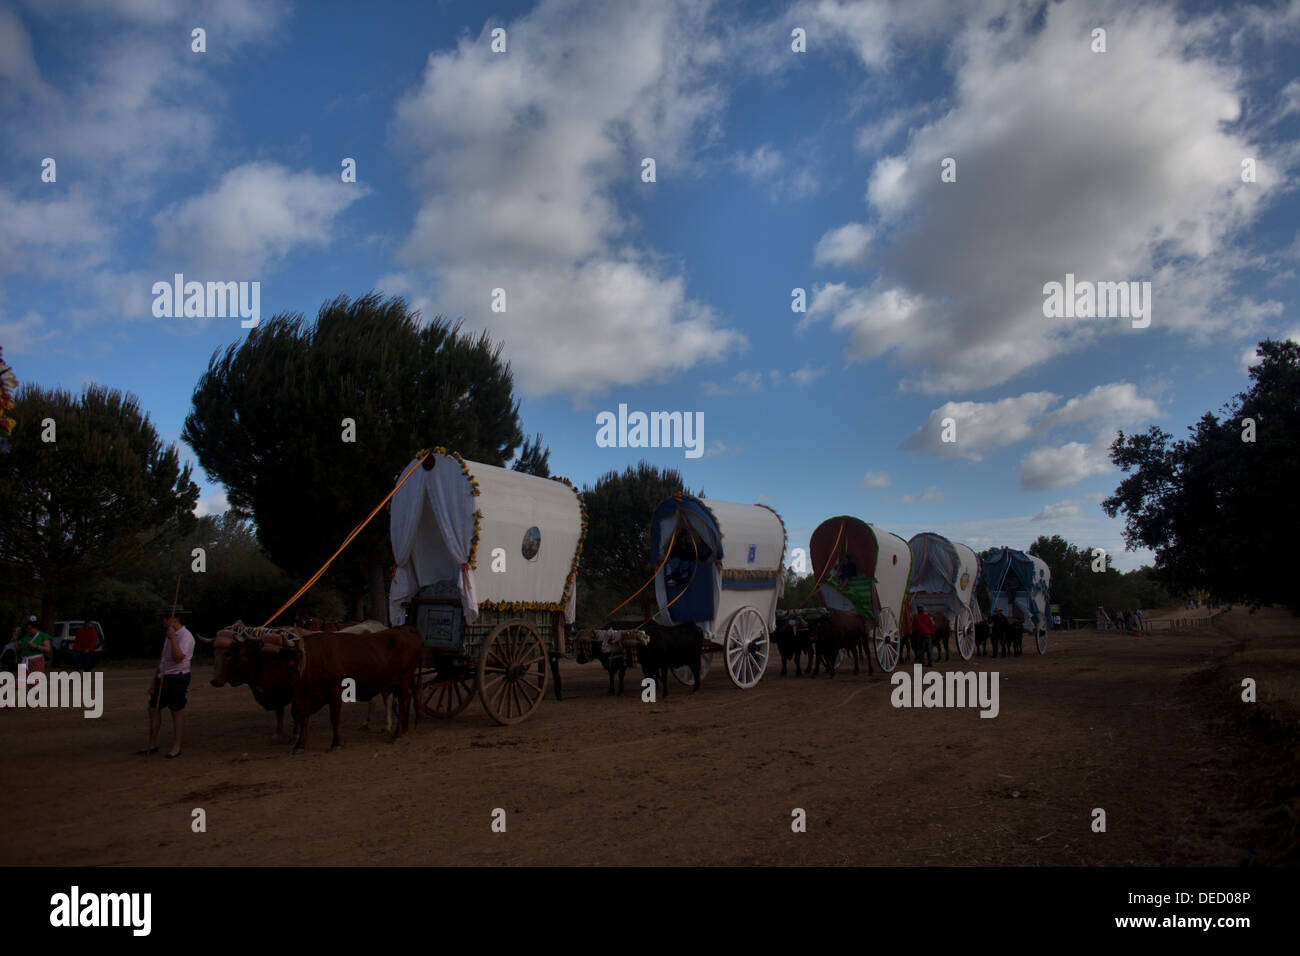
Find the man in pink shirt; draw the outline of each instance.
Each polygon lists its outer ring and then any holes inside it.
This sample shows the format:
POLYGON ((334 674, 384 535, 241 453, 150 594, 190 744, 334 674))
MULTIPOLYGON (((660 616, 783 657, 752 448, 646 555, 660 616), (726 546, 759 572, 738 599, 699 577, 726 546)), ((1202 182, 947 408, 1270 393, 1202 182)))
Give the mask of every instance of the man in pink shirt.
POLYGON ((173 732, 173 745, 166 758, 180 757, 182 750, 183 711, 187 700, 186 696, 191 676, 191 661, 195 644, 193 636, 181 623, 180 615, 189 613, 177 604, 165 609, 163 623, 166 630, 166 637, 158 669, 155 673, 149 699, 150 730, 147 748, 137 751, 140 756, 156 752, 161 722, 161 707, 165 705, 172 712, 173 732))

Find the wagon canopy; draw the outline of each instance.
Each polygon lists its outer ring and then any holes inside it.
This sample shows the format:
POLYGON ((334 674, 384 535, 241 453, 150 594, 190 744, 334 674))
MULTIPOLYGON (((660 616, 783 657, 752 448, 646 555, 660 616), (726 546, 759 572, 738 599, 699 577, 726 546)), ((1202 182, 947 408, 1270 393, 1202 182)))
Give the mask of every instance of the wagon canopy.
POLYGON ((783 561, 786 539, 784 524, 775 511, 763 505, 747 505, 680 494, 666 499, 655 510, 651 524, 651 559, 659 566, 654 580, 658 605, 668 623, 698 622, 709 636, 734 603, 722 592, 749 592, 744 603, 762 607, 769 626, 784 585, 783 561))
POLYGON ((442 585, 450 594, 459 593, 467 625, 476 622, 480 608, 563 610, 569 623, 574 620, 577 569, 584 527, 581 497, 572 486, 558 479, 548 479, 474 462, 438 451, 407 466, 402 475, 412 472, 392 498, 390 529, 396 568, 389 596, 390 621, 398 624, 405 618, 401 605, 427 586, 442 585))
POLYGON ((899 536, 850 516, 839 516, 822 522, 814 531, 810 540, 810 551, 814 573, 821 578, 820 597, 825 607, 858 610, 874 623, 884 608, 892 608, 896 617, 900 617, 906 595, 912 567, 911 553, 907 542, 899 536))
POLYGON ((912 558, 912 579, 909 589, 913 605, 942 606, 952 618, 960 607, 968 607, 974 623, 982 619, 975 593, 980 564, 978 557, 973 550, 962 544, 954 542, 936 533, 921 533, 912 537, 908 542, 912 558))
POLYGON ((1015 549, 1003 548, 983 562, 983 572, 990 599, 990 613, 999 608, 1006 613, 1012 613, 1012 608, 1017 607, 1036 629, 1045 627, 1050 585, 1050 571, 1046 563, 1037 557, 1015 549))

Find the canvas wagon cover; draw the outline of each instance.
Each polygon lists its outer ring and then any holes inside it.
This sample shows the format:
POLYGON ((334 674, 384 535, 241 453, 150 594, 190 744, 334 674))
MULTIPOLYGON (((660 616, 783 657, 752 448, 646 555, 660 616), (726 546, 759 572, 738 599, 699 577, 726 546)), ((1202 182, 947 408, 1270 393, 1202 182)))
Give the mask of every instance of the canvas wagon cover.
POLYGON ((908 542, 912 557, 912 577, 910 593, 928 599, 942 601, 950 613, 963 606, 970 608, 975 621, 980 621, 981 617, 974 597, 979 569, 979 559, 972 549, 936 533, 921 533, 912 537, 908 542))
POLYGON ((1000 606, 1006 609, 1013 603, 1018 605, 1035 627, 1045 627, 1050 587, 1050 569, 1040 558, 1015 549, 1004 548, 984 563, 984 575, 990 598, 990 612, 1000 606))
POLYGON ((826 607, 855 608, 874 620, 882 608, 889 607, 901 620, 912 564, 908 543, 899 536, 851 516, 839 516, 822 522, 814 531, 810 539, 810 549, 814 574, 824 579, 819 593, 826 607), (856 566, 856 574, 847 581, 838 578, 833 564, 845 550, 856 566))
MULTIPOLYGON (((707 625, 705 633, 711 633, 712 623, 728 615, 734 602, 724 599, 723 591, 773 592, 778 597, 784 586, 783 563, 786 539, 783 521, 775 511, 763 505, 749 505, 679 494, 666 499, 656 508, 651 524, 651 558, 659 566, 655 576, 656 598, 667 622, 695 621, 707 625), (695 571, 683 595, 676 588, 670 598, 668 577, 672 574, 671 562, 663 562, 671 540, 678 556, 694 558, 697 551, 709 570, 706 578, 702 573, 705 564, 695 571), (679 529, 676 539, 672 536, 680 521, 688 525, 695 538, 689 549, 681 543, 688 540, 679 529)), ((770 618, 776 598, 757 602, 772 607, 766 616, 770 618)))
POLYGON ((475 623, 480 607, 521 605, 565 610, 567 619, 573 621, 576 569, 583 533, 581 498, 569 484, 466 460, 438 451, 430 456, 434 467, 425 469, 417 458, 402 473, 415 469, 391 500, 390 532, 397 567, 390 590, 390 620, 401 620, 401 602, 417 594, 421 587, 441 581, 457 581, 467 623, 475 623), (494 550, 499 548, 498 561, 504 560, 504 571, 493 571, 494 550))

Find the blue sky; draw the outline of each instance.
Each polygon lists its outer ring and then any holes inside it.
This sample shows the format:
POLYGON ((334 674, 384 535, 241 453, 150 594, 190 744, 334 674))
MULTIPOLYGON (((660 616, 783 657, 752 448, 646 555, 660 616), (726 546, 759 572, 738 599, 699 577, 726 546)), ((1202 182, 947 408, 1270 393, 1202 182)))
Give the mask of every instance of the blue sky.
MULTIPOLYGON (((641 459, 672 467, 714 498, 771 503, 784 517, 795 548, 823 518, 849 512, 902 534, 934 529, 973 546, 1026 546, 1040 533, 1107 548, 1125 570, 1150 558, 1122 551, 1120 528, 1097 505, 1120 479, 1104 456, 1109 435, 1157 424, 1175 433, 1246 386, 1245 367, 1259 338, 1297 336, 1300 1, 1251 5, 940 3, 320 3, 36 0, 0 6, 0 343, 21 381, 75 389, 93 381, 135 392, 165 437, 177 441, 194 384, 213 351, 246 336, 237 319, 154 318, 151 285, 181 271, 188 279, 261 282, 261 313, 314 312, 337 294, 400 293, 427 316, 448 314, 501 340, 517 374, 525 432, 542 432, 555 470, 582 484, 641 459), (706 455, 688 460, 681 449, 597 448, 595 415, 623 403, 632 410, 704 412, 706 455), (1093 282, 1151 281, 1152 324, 1139 330, 1126 318, 1046 319, 1042 286, 1069 273, 1093 282), (357 183, 341 182, 342 158, 356 159, 357 183), (808 312, 791 312, 792 289, 805 289, 808 312), (43 158, 56 159, 57 181, 41 182, 43 158), (495 287, 507 292, 506 313, 489 309, 495 287), (656 182, 642 182, 642 158, 655 158, 656 182), (191 50, 193 27, 206 30, 206 52, 191 50), (492 29, 506 30, 506 52, 492 52, 492 29), (942 159, 955 159, 956 181, 941 182, 942 159), (1242 182, 1242 159, 1255 160, 1255 182, 1242 182), (806 32, 806 52, 791 50, 794 28, 806 32), (941 440, 945 417, 955 422, 955 442, 941 440)), ((221 487, 204 484, 204 511, 222 507, 221 487)))

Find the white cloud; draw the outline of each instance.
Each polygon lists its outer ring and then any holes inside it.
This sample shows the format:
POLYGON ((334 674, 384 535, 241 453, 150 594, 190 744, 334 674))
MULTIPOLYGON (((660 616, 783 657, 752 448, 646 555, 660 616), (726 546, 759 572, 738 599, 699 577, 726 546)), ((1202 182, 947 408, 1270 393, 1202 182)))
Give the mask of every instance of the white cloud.
POLYGON ((1279 118, 1300 112, 1300 79, 1293 79, 1284 87, 1280 93, 1283 105, 1279 118))
POLYGON ((814 252, 814 262, 819 265, 860 266, 864 264, 872 238, 872 231, 860 223, 849 223, 843 226, 827 231, 818 242, 814 252))
POLYGON ((294 248, 305 245, 328 246, 338 214, 367 191, 358 184, 343 184, 338 176, 291 171, 277 164, 253 162, 228 171, 214 188, 169 208, 155 216, 159 249, 168 263, 176 262, 178 271, 185 268, 206 270, 216 276, 254 276, 280 263, 294 248))
POLYGON ((1048 505, 1041 509, 1033 516, 1032 520, 1037 521, 1052 520, 1080 515, 1082 511, 1081 505, 1075 501, 1065 501, 1048 505))
POLYGON ((902 504, 910 504, 922 502, 935 502, 943 500, 945 494, 936 486, 929 486, 919 495, 906 494, 901 499, 902 504))
POLYGON ((772 178, 785 164, 779 150, 765 144, 758 147, 750 153, 739 153, 734 156, 732 162, 738 171, 753 181, 761 181, 772 178))
POLYGON ((1060 447, 1045 447, 1034 450, 1022 458, 1020 464, 1020 487, 1028 491, 1038 491, 1061 487, 1075 483, 1094 474, 1104 473, 1113 470, 1108 458, 1111 437, 1106 431, 1091 443, 1070 442, 1060 447))
POLYGON ((720 385, 711 381, 707 381, 702 384, 702 388, 706 395, 713 396, 726 396, 755 393, 761 390, 763 377, 761 372, 749 372, 741 371, 735 375, 728 385, 720 385))
POLYGON ((78 191, 29 200, 18 199, 5 189, 0 188, 0 273, 34 271, 66 277, 95 267, 107 258, 110 230, 98 221, 93 204, 78 191))
POLYGON ((1059 400, 1059 396, 1049 392, 1032 392, 991 402, 949 402, 932 411, 926 423, 900 445, 903 449, 930 450, 942 458, 962 457, 981 462, 984 452, 1020 441, 1032 432, 1034 422, 1059 400), (943 442, 945 417, 953 419, 953 442, 943 442))
POLYGON ((196 507, 195 515, 201 517, 210 515, 217 516, 223 515, 229 506, 225 489, 218 488, 205 495, 201 496, 196 507))
MULTIPOLYGON (((1097 13, 1083 4, 1027 6, 988 4, 969 14, 947 11, 930 22, 953 36, 947 52, 955 83, 947 107, 934 121, 912 130, 901 153, 880 158, 868 177, 866 193, 881 275, 867 287, 815 287, 806 322, 826 321, 848 337, 846 357, 863 360, 890 353, 902 364, 919 370, 912 385, 931 392, 996 385, 1043 361, 1109 335, 1135 336, 1169 328, 1195 337, 1251 334, 1281 308, 1277 302, 1255 300, 1236 287, 1238 272, 1250 260, 1234 243, 1282 191, 1285 167, 1295 156, 1256 140, 1242 117, 1243 75, 1207 53, 1215 31, 1229 32, 1245 13, 1191 17, 1166 6, 1110 7, 1107 17, 1110 46, 1106 55, 1092 54, 1087 41, 1097 13), (1062 280, 1067 272, 1092 280, 1151 279, 1155 298, 1152 330, 1141 332, 1118 320, 1047 320, 1042 316, 1043 283, 1062 280), (1238 176, 1243 155, 1258 159, 1258 183, 1242 184, 1238 176), (942 183, 937 172, 944 156, 957 158, 957 182, 942 183)), ((856 50, 868 70, 877 72, 926 29, 915 4, 814 5, 827 29, 856 50)))
POLYGON ((713 440, 708 446, 701 457, 704 459, 715 457, 732 457, 738 455, 744 450, 744 446, 738 445, 729 445, 719 440, 713 440))
POLYGON ((706 10, 695 5, 644 3, 575 8, 572 3, 547 0, 509 25, 510 55, 492 55, 486 31, 462 39, 454 51, 430 54, 422 80, 397 105, 395 125, 399 139, 418 154, 416 185, 421 203, 401 255, 414 287, 435 291, 439 312, 464 316, 467 327, 485 329, 504 345, 521 389, 531 394, 596 392, 610 385, 653 381, 743 348, 744 335, 724 327, 710 308, 688 296, 684 279, 626 240, 632 221, 615 203, 614 187, 639 181, 639 157, 654 156, 660 180, 688 173, 694 142, 710 135, 723 97, 709 75, 723 53, 706 26, 706 10), (489 307, 493 288, 506 289, 507 311, 493 314, 489 307))
POLYGON ((827 369, 814 367, 810 365, 806 365, 789 374, 790 378, 797 386, 802 387, 812 383, 826 374, 827 369))
POLYGON ((892 483, 892 477, 886 472, 867 471, 862 480, 861 486, 865 488, 884 488, 889 487, 892 483))
MULTIPOLYGON (((1084 395, 1073 397, 1062 406, 1052 410, 1061 397, 1051 392, 1033 392, 989 402, 948 402, 931 412, 926 422, 899 447, 912 450, 929 450, 941 457, 963 457, 979 462, 987 450, 1013 444, 1035 433, 1093 420, 1108 429, 1155 417, 1160 412, 1156 402, 1140 395, 1130 382, 1100 384, 1084 395), (944 421, 952 418, 954 442, 943 442, 944 421)), ((1109 431, 1103 431, 1098 441, 1109 441, 1109 431)))
POLYGON ((7 356, 44 354, 48 350, 50 343, 60 336, 56 330, 46 328, 44 317, 38 313, 28 311, 21 319, 9 320, 0 311, 0 345, 5 349, 7 356))
POLYGON ((1136 385, 1121 382, 1097 386, 1086 394, 1072 398, 1060 409, 1049 414, 1043 421, 1042 426, 1048 428, 1095 419, 1099 419, 1109 425, 1119 426, 1155 417, 1159 414, 1159 408, 1153 400, 1138 395, 1136 385))

